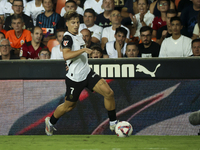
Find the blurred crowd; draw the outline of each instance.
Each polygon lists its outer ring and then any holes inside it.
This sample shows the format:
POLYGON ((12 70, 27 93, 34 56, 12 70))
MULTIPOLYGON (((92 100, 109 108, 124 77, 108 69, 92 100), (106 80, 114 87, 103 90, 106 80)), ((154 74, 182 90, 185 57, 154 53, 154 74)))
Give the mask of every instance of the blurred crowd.
POLYGON ((93 50, 92 54, 87 56, 90 58, 131 58, 140 57, 144 58, 151 57, 189 57, 200 56, 200 12, 200 0, 30 0, 0 0, 0 60, 21 59, 63 59, 63 54, 61 44, 64 33, 68 31, 66 24, 66 14, 71 11, 76 11, 79 15, 80 24, 79 27, 79 33, 85 42, 85 46, 93 50))

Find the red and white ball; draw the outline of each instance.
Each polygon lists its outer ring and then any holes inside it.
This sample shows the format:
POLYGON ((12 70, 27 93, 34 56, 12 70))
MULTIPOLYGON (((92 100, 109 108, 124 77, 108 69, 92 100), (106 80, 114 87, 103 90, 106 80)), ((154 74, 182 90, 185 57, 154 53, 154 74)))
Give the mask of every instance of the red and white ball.
POLYGON ((115 132, 118 137, 128 137, 132 134, 133 130, 132 126, 129 122, 125 121, 121 121, 119 122, 118 122, 115 128, 115 132))

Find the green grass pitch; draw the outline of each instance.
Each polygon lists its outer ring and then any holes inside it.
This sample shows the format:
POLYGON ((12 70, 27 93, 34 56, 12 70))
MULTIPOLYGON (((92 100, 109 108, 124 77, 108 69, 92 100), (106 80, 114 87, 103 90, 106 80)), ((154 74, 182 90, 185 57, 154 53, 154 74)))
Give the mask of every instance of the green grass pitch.
POLYGON ((17 136, 0 136, 0 150, 200 150, 200 136, 135 136, 133 135, 129 137, 125 138, 120 138, 115 135, 52 135, 54 136, 36 135, 29 136, 23 135, 17 136))

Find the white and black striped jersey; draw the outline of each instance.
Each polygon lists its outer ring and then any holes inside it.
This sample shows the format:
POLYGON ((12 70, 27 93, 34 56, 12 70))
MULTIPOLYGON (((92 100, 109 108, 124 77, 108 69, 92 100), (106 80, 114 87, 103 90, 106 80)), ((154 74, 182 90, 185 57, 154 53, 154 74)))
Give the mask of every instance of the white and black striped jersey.
MULTIPOLYGON (((85 52, 80 55, 74 58, 67 60, 66 59, 67 66, 68 64, 69 69, 66 75, 67 77, 73 81, 78 82, 85 80, 91 69, 89 66, 88 61, 88 57, 86 52, 85 52)), ((62 47, 64 48, 68 48, 72 50, 70 51, 76 51, 81 49, 85 47, 85 43, 81 35, 74 35, 67 31, 67 32, 64 33, 63 41, 62 42, 62 47)))

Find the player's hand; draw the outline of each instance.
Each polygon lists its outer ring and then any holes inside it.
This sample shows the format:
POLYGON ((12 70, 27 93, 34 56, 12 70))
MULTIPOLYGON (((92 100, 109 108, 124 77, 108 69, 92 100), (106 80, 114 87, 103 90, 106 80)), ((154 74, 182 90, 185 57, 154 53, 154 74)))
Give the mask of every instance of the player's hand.
POLYGON ((67 67, 66 65, 66 71, 70 70, 69 69, 68 65, 67 67))
POLYGON ((84 48, 84 51, 88 54, 90 54, 94 51, 88 48, 84 48))
POLYGON ((116 40, 116 44, 115 47, 116 45, 116 50, 121 52, 122 46, 123 45, 120 45, 116 40))
POLYGON ((68 68, 67 63, 65 63, 66 65, 66 70, 67 72, 69 70, 69 66, 68 68))
POLYGON ((131 26, 136 27, 137 25, 137 21, 135 16, 131 13, 129 13, 129 16, 131 20, 133 23, 133 25, 131 26))
POLYGON ((144 18, 144 14, 141 13, 140 16, 140 22, 142 23, 144 18))
POLYGON ((163 30, 162 32, 162 36, 164 39, 167 35, 167 30, 163 30))

